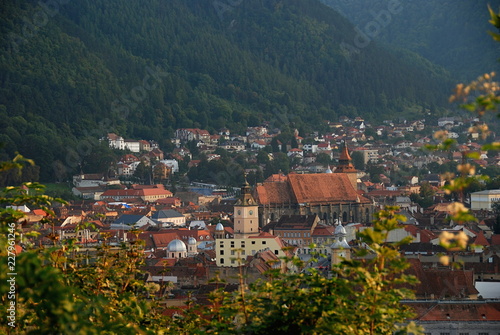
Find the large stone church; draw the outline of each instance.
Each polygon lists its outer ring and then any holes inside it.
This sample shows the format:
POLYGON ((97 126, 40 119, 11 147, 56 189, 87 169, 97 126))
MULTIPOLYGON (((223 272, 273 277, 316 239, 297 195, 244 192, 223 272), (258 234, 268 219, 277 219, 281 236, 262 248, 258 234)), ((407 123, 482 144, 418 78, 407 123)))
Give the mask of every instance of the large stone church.
POLYGON ((327 224, 331 224, 338 219, 345 223, 355 222, 360 223, 371 223, 374 210, 373 202, 359 194, 357 190, 357 172, 353 165, 346 146, 344 145, 339 158, 339 164, 333 173, 329 171, 325 173, 309 174, 291 174, 274 178, 270 178, 263 183, 256 186, 253 195, 259 206, 259 223, 261 227, 271 221, 277 220, 283 215, 307 215, 316 214, 327 224))

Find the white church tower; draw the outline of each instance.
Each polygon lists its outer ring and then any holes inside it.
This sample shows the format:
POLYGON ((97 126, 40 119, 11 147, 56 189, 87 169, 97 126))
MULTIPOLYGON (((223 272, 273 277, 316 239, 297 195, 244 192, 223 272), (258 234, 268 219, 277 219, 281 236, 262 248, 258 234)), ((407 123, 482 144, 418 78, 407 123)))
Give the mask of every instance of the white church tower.
POLYGON ((341 225, 343 224, 339 221, 334 233, 334 243, 330 246, 331 250, 331 263, 332 267, 342 262, 343 259, 350 260, 351 258, 351 250, 349 245, 346 239, 346 234, 347 236, 346 229, 341 225))

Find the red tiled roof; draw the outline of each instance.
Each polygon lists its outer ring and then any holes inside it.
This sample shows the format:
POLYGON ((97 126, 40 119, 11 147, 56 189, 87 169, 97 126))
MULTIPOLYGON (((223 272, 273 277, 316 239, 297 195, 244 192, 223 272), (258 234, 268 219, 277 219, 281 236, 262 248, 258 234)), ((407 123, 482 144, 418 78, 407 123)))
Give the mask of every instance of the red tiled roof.
POLYGON ((32 209, 32 214, 37 215, 47 216, 47 214, 44 210, 40 209, 34 209, 33 211, 32 209))
POLYGON ((489 246, 490 244, 485 237, 482 231, 478 232, 480 233, 477 233, 476 237, 473 243, 473 244, 478 245, 485 246, 489 246))
POLYGON ((175 232, 165 232, 147 232, 139 234, 139 239, 146 241, 146 249, 157 248, 166 248, 171 241, 175 239, 180 239, 178 234, 175 232))
POLYGON ((269 204, 303 203, 322 203, 350 201, 357 202, 368 203, 369 200, 359 195, 352 185, 346 174, 340 173, 336 174, 288 174, 286 182, 266 182, 256 188, 255 196, 260 204, 264 205, 269 204))
POLYGON ((408 262, 412 265, 408 272, 416 276, 420 283, 416 288, 416 293, 417 297, 429 297, 433 295, 437 298, 464 298, 472 295, 476 295, 479 293, 474 285, 473 271, 467 270, 435 269, 436 268, 429 269, 423 268, 419 259, 408 259, 408 262))
POLYGON ((313 237, 322 236, 333 236, 335 231, 335 227, 331 226, 316 226, 312 234, 313 237))
POLYGON ((455 302, 440 302, 409 302, 404 304, 412 307, 416 315, 416 320, 425 321, 483 321, 500 321, 500 311, 491 304, 483 301, 455 302))
POLYGON ((491 236, 491 245, 500 245, 500 234, 495 234, 491 236))
POLYGON ((265 183, 256 187, 256 194, 255 196, 260 204, 266 205, 267 204, 276 204, 295 203, 296 201, 293 197, 292 191, 288 183, 274 182, 265 183))
POLYGON ((160 195, 164 195, 171 196, 172 194, 173 193, 168 190, 156 188, 149 188, 151 189, 145 188, 147 189, 138 189, 116 190, 108 190, 104 192, 101 196, 102 197, 109 197, 128 196, 126 197, 134 196, 139 198, 142 196, 160 195))
POLYGON ((339 173, 337 174, 290 174, 288 177, 289 182, 298 203, 318 203, 336 201, 357 201, 357 199, 363 202, 369 202, 369 200, 359 196, 346 174, 339 173))
POLYGON ((422 229, 421 231, 420 229, 420 242, 429 242, 434 239, 437 238, 437 235, 431 231, 426 229, 422 229))
POLYGON ((409 232, 412 236, 416 237, 418 232, 419 232, 419 228, 418 228, 414 225, 404 225, 404 227, 405 231, 409 232))

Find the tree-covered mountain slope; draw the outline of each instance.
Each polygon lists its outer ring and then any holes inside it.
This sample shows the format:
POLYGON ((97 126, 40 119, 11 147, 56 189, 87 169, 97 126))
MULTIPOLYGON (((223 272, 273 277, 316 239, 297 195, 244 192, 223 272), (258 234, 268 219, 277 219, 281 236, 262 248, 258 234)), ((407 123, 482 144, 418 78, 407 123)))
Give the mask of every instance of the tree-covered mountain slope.
POLYGON ((487 32, 495 30, 489 22, 488 4, 498 11, 498 2, 487 0, 461 1, 396 0, 320 0, 324 3, 337 10, 350 20, 362 31, 371 31, 374 35, 374 41, 383 41, 394 47, 403 48, 413 51, 424 57, 433 63, 444 67, 462 80, 471 80, 482 74, 500 70, 500 65, 498 61, 500 53, 500 47, 487 32), (397 6, 397 13, 390 13, 391 6, 397 6), (377 29, 376 23, 380 23, 380 29, 377 29))
POLYGON ((281 126, 289 122, 303 131, 318 126, 325 119, 336 120, 340 115, 362 116, 370 120, 393 117, 413 107, 434 109, 444 105, 453 85, 447 72, 412 54, 402 56, 385 50, 373 42, 353 50, 347 47, 357 36, 352 24, 332 9, 316 0, 248 0, 244 1, 154 0, 80 0, 76 1, 56 0, 47 2, 9 0, 2 3, 0 27, 0 142, 4 143, 2 154, 11 156, 17 151, 41 165, 41 179, 47 181, 78 170, 82 159, 94 151, 97 145, 94 141, 107 132, 116 132, 127 138, 155 139, 163 146, 177 127, 199 127, 213 131, 225 126, 239 133, 247 126, 269 121, 281 126))

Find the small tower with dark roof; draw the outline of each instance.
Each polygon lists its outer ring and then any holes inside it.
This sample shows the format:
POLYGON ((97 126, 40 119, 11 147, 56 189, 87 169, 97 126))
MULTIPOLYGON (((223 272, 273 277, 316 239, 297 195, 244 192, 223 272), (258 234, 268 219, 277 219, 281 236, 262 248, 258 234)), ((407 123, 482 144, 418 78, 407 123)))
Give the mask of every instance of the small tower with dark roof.
POLYGON ((352 159, 348 151, 347 144, 344 142, 341 150, 339 159, 339 163, 337 167, 333 173, 345 173, 348 177, 352 184, 354 189, 357 190, 357 171, 352 163, 352 159))
POLYGON ((241 193, 239 198, 234 206, 234 238, 245 238, 250 236, 259 234, 258 215, 258 205, 251 193, 251 188, 245 177, 245 182, 241 189, 241 193))

